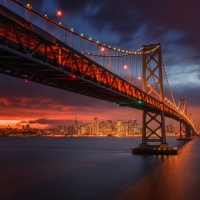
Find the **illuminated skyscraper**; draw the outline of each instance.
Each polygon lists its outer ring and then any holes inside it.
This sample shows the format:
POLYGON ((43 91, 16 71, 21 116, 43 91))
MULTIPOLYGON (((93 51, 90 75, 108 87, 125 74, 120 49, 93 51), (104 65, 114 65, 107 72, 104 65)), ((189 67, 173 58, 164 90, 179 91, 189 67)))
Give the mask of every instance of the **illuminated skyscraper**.
POLYGON ((74 132, 73 134, 77 135, 78 133, 78 128, 77 119, 77 115, 75 118, 74 132))
POLYGON ((97 135, 99 134, 99 122, 97 117, 95 117, 94 120, 94 134, 97 135))

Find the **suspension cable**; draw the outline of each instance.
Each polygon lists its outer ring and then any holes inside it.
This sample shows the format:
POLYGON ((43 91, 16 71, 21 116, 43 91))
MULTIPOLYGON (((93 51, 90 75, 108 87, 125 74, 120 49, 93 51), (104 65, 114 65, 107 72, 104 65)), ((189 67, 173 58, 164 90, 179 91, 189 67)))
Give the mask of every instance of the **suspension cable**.
POLYGON ((174 98, 171 87, 169 83, 169 81, 167 73, 165 66, 163 57, 162 56, 161 54, 162 60, 162 62, 165 73, 166 78, 168 87, 171 95, 171 97, 175 106, 176 106, 176 110, 177 108, 177 106, 175 101, 174 98))

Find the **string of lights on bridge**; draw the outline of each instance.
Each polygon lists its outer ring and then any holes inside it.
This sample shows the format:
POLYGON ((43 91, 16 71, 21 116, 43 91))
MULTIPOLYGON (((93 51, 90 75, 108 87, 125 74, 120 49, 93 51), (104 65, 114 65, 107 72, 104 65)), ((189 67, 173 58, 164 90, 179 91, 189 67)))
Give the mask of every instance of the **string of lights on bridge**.
MULTIPOLYGON (((102 43, 101 44, 99 40, 93 40, 92 37, 88 37, 82 33, 78 32, 80 31, 75 31, 74 28, 68 28, 66 25, 66 16, 62 10, 57 10, 56 12, 56 16, 60 17, 64 16, 65 20, 65 24, 63 24, 60 22, 58 22, 49 18, 47 14, 41 14, 37 11, 38 12, 34 11, 32 3, 27 3, 24 5, 17 1, 13 0, 10 0, 15 3, 24 8, 29 12, 31 12, 36 15, 51 23, 72 34, 77 36, 82 39, 99 46, 101 47, 101 52, 106 52, 106 50, 111 50, 115 52, 115 53, 119 53, 121 54, 109 55, 104 54, 104 55, 92 53, 90 52, 82 52, 83 54, 88 55, 103 57, 120 57, 133 55, 137 55, 146 54, 155 51, 160 46, 157 46, 154 48, 148 51, 143 51, 143 47, 140 48, 140 49, 133 51, 123 50, 120 48, 112 47, 102 43)), ((65 41, 66 43, 66 39, 65 37, 65 41)))
POLYGON ((164 99, 170 102, 168 103, 170 103, 177 108, 175 109, 179 109, 178 108, 176 105, 176 101, 175 103, 174 97, 172 92, 171 87, 169 83, 168 75, 166 70, 163 57, 162 58, 162 62, 165 73, 166 78, 168 87, 170 92, 170 93, 173 103, 171 102, 166 98, 164 99))
MULTIPOLYGON (((164 68, 166 78, 168 86, 170 93, 173 103, 169 100, 166 98, 165 97, 165 101, 169 101, 167 102, 170 103, 173 107, 177 108, 176 109, 179 113, 184 115, 185 114, 186 104, 185 102, 184 106, 182 110, 179 109, 180 103, 180 101, 178 106, 177 106, 173 95, 171 87, 169 81, 167 73, 165 66, 164 60, 162 56, 163 69, 164 68)), ((189 117, 185 115, 186 119, 187 118, 189 117)))

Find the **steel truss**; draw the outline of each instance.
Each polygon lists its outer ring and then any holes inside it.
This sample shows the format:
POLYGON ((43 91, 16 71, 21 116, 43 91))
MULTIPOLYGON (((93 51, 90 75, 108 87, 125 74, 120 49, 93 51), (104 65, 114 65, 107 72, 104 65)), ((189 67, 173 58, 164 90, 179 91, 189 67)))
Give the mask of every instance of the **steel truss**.
POLYGON ((139 146, 144 147, 149 147, 148 142, 161 142, 162 144, 166 144, 166 140, 165 133, 163 130, 165 128, 164 119, 164 114, 162 110, 161 113, 152 113, 145 111, 143 111, 143 117, 142 122, 143 120, 142 139, 142 144, 139 146), (152 136, 156 136, 157 138, 158 139, 153 139, 149 138, 152 136), (156 128, 152 128, 150 127, 153 122, 155 127, 156 128), (157 125, 156 127, 155 125, 155 121, 157 125))
POLYGON ((185 138, 186 137, 187 125, 185 123, 181 122, 180 123, 180 138, 185 138))

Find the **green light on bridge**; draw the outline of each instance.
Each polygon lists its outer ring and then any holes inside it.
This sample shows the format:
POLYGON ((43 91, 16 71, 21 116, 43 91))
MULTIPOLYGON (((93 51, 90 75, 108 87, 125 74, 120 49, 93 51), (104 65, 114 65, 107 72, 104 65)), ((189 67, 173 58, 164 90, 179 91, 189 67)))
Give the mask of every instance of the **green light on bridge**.
POLYGON ((143 104, 144 103, 140 100, 136 102, 139 104, 143 104))

